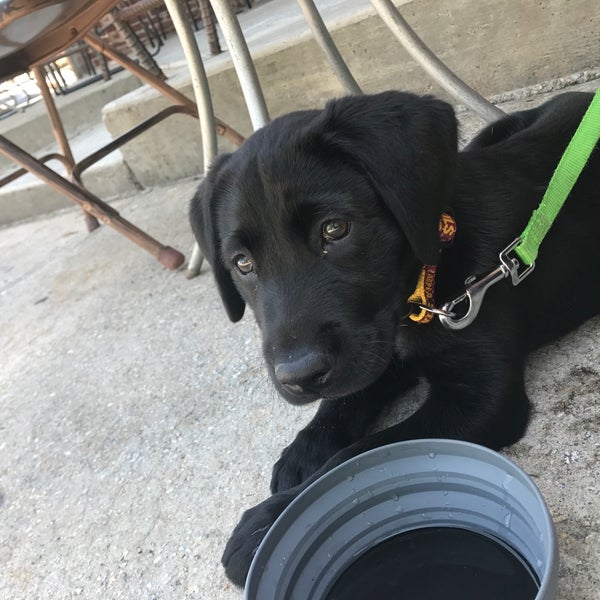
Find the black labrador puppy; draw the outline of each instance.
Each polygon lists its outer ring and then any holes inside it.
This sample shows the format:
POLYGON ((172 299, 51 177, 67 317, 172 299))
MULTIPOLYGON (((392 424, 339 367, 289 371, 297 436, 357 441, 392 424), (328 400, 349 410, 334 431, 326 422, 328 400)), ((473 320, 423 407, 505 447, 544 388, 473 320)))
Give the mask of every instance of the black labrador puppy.
POLYGON ((512 114, 485 128, 463 152, 457 152, 457 126, 452 107, 438 99, 393 91, 371 96, 346 97, 329 102, 324 109, 285 114, 251 136, 236 153, 218 157, 192 202, 190 223, 211 266, 229 318, 238 322, 249 303, 262 332, 264 358, 278 393, 295 405, 322 399, 315 417, 283 453, 273 470, 270 498, 245 513, 227 545, 223 560, 228 577, 242 586, 256 548, 276 518, 298 493, 324 472, 359 453, 392 442, 416 438, 456 438, 498 449, 516 442, 525 432, 531 407, 524 387, 523 366, 528 352, 576 327, 600 309, 600 152, 596 148, 542 246, 534 272, 516 288, 506 280, 489 289, 475 323, 460 331, 445 330, 437 319, 426 325, 410 321, 407 300, 414 290, 423 265, 437 265, 435 298, 438 305, 459 295, 468 276, 485 274, 499 265, 498 253, 522 232, 533 210, 538 206, 557 163, 590 102, 591 94, 566 93, 535 109, 512 114), (408 419, 373 434, 369 429, 384 408, 422 378, 429 382, 425 402, 408 419), (438 224, 442 211, 453 214, 458 228, 452 244, 441 251, 438 224))

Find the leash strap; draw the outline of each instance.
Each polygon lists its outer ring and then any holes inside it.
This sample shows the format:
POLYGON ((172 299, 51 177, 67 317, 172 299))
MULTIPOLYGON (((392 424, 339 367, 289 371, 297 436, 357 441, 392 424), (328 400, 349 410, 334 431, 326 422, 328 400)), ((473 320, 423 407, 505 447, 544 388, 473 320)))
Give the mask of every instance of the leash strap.
POLYGON ((543 240, 586 164, 600 137, 600 87, 596 93, 576 131, 568 145, 552 177, 540 205, 533 213, 528 224, 521 235, 521 240, 514 250, 523 264, 529 266, 536 260, 539 248, 543 240))
POLYGON ((459 296, 443 305, 440 309, 433 309, 444 327, 453 330, 460 330, 471 324, 479 312, 486 292, 493 285, 509 276, 514 286, 518 285, 533 271, 539 248, 541 244, 586 164, 600 137, 600 89, 598 89, 574 134, 566 148, 552 176, 539 207, 534 211, 523 233, 498 254, 499 263, 496 268, 482 277, 471 276, 466 281, 465 291, 459 296), (455 309, 459 304, 467 308, 459 313, 455 309))

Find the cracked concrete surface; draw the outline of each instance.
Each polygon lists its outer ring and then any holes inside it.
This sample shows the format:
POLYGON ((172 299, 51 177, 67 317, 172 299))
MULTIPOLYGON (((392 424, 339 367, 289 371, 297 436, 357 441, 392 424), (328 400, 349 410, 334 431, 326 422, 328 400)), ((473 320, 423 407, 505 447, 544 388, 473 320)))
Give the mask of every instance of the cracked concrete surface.
MULTIPOLYGON (((271 465, 299 428, 310 419, 315 407, 292 407, 276 396, 262 365, 257 330, 249 317, 236 326, 228 322, 209 273, 189 282, 181 272, 168 273, 143 252, 105 226, 88 236, 79 212, 70 210, 0 230, 0 328, 1 334, 0 417, 0 597, 15 600, 54 599, 241 599, 241 592, 226 581, 220 565, 221 549, 243 510, 267 496, 271 465)), ((559 599, 592 600, 600 599, 600 482, 597 475, 600 456, 600 322, 598 318, 532 356, 527 372, 527 385, 536 410, 526 438, 505 453, 533 476, 547 501, 558 530, 561 555, 559 599)), ((197 181, 191 180, 134 194, 115 203, 119 211, 160 240, 187 252, 192 243, 185 210, 197 181)), ((464 135, 476 124, 465 122, 464 135)))

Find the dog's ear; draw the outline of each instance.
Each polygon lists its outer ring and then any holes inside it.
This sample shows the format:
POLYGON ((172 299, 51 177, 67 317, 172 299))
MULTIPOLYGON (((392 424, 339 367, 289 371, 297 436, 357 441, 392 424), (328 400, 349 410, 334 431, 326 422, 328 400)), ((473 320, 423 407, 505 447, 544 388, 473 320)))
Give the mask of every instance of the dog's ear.
POLYGON ((229 272, 224 266, 221 251, 221 242, 216 223, 216 211, 226 187, 223 170, 231 155, 225 154, 218 157, 211 166, 205 178, 199 187, 191 202, 189 214, 191 224, 195 237, 207 260, 212 268, 221 298, 231 321, 236 322, 242 318, 245 308, 245 303, 235 286, 229 272))
POLYGON ((345 97, 328 103, 319 119, 315 133, 335 152, 341 151, 354 165, 365 173, 405 234, 416 257, 424 264, 437 264, 439 253, 438 223, 441 212, 450 206, 454 186, 457 156, 457 129, 454 111, 449 104, 429 96, 421 97, 409 93, 385 92, 377 95, 345 97))

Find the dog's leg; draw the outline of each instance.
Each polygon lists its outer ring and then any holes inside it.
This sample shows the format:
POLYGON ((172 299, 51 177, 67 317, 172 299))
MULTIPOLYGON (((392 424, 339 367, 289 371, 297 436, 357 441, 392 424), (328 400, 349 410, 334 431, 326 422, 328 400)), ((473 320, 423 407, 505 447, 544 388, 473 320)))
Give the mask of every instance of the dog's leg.
POLYGON ((523 364, 524 360, 516 351, 508 353, 493 347, 492 341, 486 341, 485 345, 472 343, 468 350, 463 347, 430 357, 422 365, 422 370, 430 385, 426 400, 418 410, 405 420, 381 431, 371 434, 338 453, 324 468, 330 468, 362 452, 393 442, 421 438, 447 438, 471 441, 497 450, 514 443, 524 435, 529 417, 530 405, 524 386, 523 364))
POLYGON ((260 543, 274 521, 293 499, 311 483, 332 468, 365 451, 394 442, 419 438, 452 438, 476 442, 496 449, 513 443, 523 435, 528 421, 529 402, 524 389, 522 363, 493 351, 488 347, 484 353, 480 347, 471 352, 458 352, 431 359, 425 369, 432 379, 429 394, 424 404, 410 418, 384 430, 370 435, 339 451, 308 479, 294 488, 275 494, 257 506, 245 512, 227 544, 222 560, 228 577, 236 584, 243 585, 252 559, 260 543))
POLYGON ((399 367, 394 366, 372 385, 360 392, 345 398, 322 401, 316 414, 309 424, 298 433, 294 441, 285 449, 273 468, 270 488, 272 493, 280 492, 296 486, 304 481, 327 462, 334 455, 342 449, 356 442, 364 436, 368 428, 388 404, 417 384, 417 378, 405 372, 398 372, 399 367))

